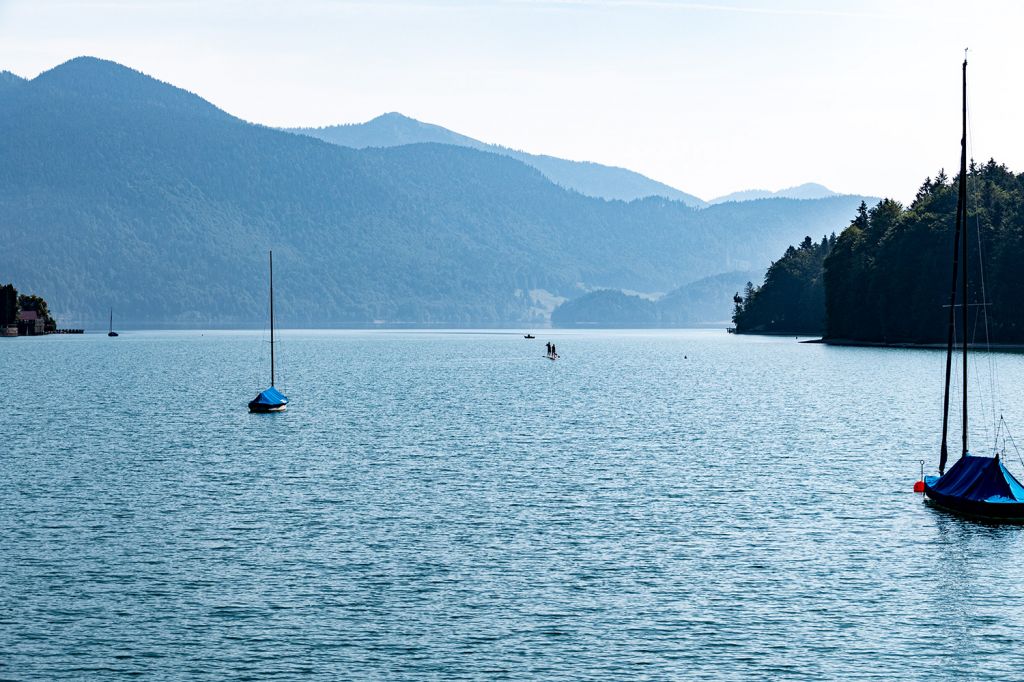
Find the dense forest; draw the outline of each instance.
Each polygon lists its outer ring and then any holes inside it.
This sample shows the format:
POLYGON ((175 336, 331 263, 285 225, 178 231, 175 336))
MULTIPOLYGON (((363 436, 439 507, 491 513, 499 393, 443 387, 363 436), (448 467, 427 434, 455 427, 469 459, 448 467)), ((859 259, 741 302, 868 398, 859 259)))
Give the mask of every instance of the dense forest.
MULTIPOLYGON (((824 249, 821 244, 792 249, 770 269, 763 285, 738 298, 737 331, 804 331, 792 321, 825 318, 823 336, 834 341, 889 343, 939 343, 945 341, 956 207, 958 180, 940 172, 935 179, 926 179, 908 208, 889 198, 870 208, 862 204, 849 226, 834 240, 818 267, 801 267, 796 264, 802 258, 809 263, 824 249), (773 276, 780 266, 788 270, 785 278, 773 276), (761 327, 765 319, 776 320, 775 328, 761 327), (815 294, 824 282, 824 298, 815 294), (757 321, 749 319, 752 310, 758 315, 757 321)), ((1024 283, 1024 175, 1016 175, 992 159, 984 164, 971 164, 968 176, 969 286, 970 319, 967 334, 970 341, 984 342, 986 315, 990 341, 998 343, 1024 343, 1024 309, 1017 304, 1024 283)))
MULTIPOLYGON (((816 243, 808 235, 798 247, 790 246, 781 258, 769 266, 762 285, 755 286, 749 281, 743 293, 735 295, 733 318, 738 333, 787 333, 807 335, 820 335, 825 327, 825 286, 823 280, 823 264, 838 239, 834 234, 816 243)), ((865 210, 865 204, 861 203, 861 210, 865 210)))
MULTIPOLYGON (((941 171, 937 178, 924 181, 909 209, 893 201, 883 201, 865 215, 860 214, 840 238, 825 266, 827 325, 828 338, 889 343, 944 342, 948 311, 942 307, 948 303, 958 178, 948 178, 941 171)), ((1019 305, 1019 293, 1024 285, 1024 273, 1020 266, 1024 253, 1024 176, 1012 174, 1006 167, 991 160, 983 165, 971 164, 967 180, 968 192, 969 303, 988 303, 987 308, 972 306, 968 339, 984 342, 985 312, 992 342, 1024 342, 1024 310, 1019 305)))
POLYGON ((547 324, 554 301, 604 287, 649 292, 668 291, 683 281, 766 264, 773 254, 814 225, 836 223, 860 201, 841 196, 809 201, 773 199, 716 206, 701 210, 659 197, 626 202, 587 197, 552 183, 537 170, 506 156, 445 144, 421 144, 357 150, 241 121, 194 95, 111 62, 80 57, 29 80, 0 81, 0 274, 33 291, 46 291, 55 314, 70 326, 105 325, 108 308, 115 307, 123 326, 199 327, 262 326, 266 319, 266 250, 274 248, 278 320, 285 326, 483 326, 547 324))

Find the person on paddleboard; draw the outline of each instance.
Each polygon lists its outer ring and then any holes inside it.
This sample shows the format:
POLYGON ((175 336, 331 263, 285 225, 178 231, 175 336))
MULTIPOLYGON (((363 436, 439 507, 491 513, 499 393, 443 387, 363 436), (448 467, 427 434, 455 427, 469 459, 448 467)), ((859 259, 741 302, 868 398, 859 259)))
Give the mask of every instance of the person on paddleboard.
POLYGON ((552 351, 553 347, 551 343, 552 342, 546 342, 547 355, 550 357, 552 355, 552 351))

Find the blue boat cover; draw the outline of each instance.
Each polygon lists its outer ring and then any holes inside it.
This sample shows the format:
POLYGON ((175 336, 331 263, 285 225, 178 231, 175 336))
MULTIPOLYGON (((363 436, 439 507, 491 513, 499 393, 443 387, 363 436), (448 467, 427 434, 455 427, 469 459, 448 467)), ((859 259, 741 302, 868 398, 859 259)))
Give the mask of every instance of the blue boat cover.
POLYGON ((941 478, 928 477, 927 483, 932 490, 941 495, 969 502, 983 502, 991 504, 1015 504, 1024 503, 1024 486, 1007 470, 998 457, 994 458, 966 455, 960 458, 941 478))
POLYGON ((258 394, 252 403, 275 406, 289 403, 287 397, 286 397, 274 387, 272 386, 258 394))

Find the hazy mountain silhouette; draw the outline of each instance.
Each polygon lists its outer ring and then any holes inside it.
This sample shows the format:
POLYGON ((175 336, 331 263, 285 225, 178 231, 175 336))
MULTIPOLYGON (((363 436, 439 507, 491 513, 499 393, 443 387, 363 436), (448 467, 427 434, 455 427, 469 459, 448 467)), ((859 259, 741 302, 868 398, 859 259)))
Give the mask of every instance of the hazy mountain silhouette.
POLYGON ((745 284, 763 279, 763 271, 745 270, 722 273, 690 282, 668 293, 657 302, 660 316, 660 326, 674 328, 707 325, 729 326, 734 305, 733 296, 744 289, 745 284))
POLYGON ((190 93, 111 62, 80 57, 28 81, 5 80, 0 115, 0 279, 45 297, 63 324, 104 325, 108 306, 115 306, 121 326, 262 326, 266 318, 265 253, 273 247, 280 322, 286 326, 362 326, 382 324, 469 326, 544 323, 554 302, 597 287, 666 292, 678 283, 729 269, 763 267, 795 239, 846 224, 861 198, 836 197, 817 201, 772 200, 726 204, 699 211, 661 198, 613 203, 562 189, 533 168, 509 157, 451 145, 416 144, 384 149, 351 149, 245 122, 190 93))
POLYGON ((735 192, 710 200, 708 204, 715 204, 733 201, 745 201, 768 198, 817 199, 840 196, 826 187, 816 183, 805 183, 800 185, 775 191, 754 189, 735 192))
POLYGON ((653 301, 644 297, 615 290, 599 290, 565 302, 552 312, 551 320, 554 327, 577 328, 680 328, 700 326, 728 326, 732 311, 734 294, 742 291, 747 282, 759 280, 764 276, 760 271, 734 271, 706 277, 684 285, 653 301))
POLYGON ((419 121, 396 112, 389 112, 364 123, 339 125, 320 128, 300 128, 286 129, 290 132, 312 136, 337 145, 359 149, 370 147, 388 147, 427 142, 464 146, 486 151, 491 146, 437 125, 419 121))
POLYGON ((292 128, 291 132, 312 136, 338 145, 360 149, 370 147, 390 147, 414 143, 431 142, 462 146, 512 157, 541 171, 548 179, 564 187, 588 196, 629 201, 634 199, 656 196, 681 201, 691 206, 702 207, 707 204, 697 197, 627 169, 583 161, 573 161, 545 155, 532 154, 492 144, 488 144, 437 125, 422 122, 392 111, 365 123, 339 125, 320 128, 292 128))
POLYGON ((563 303, 552 312, 551 323, 555 328, 651 328, 660 326, 656 302, 635 294, 628 294, 620 290, 600 289, 563 303))

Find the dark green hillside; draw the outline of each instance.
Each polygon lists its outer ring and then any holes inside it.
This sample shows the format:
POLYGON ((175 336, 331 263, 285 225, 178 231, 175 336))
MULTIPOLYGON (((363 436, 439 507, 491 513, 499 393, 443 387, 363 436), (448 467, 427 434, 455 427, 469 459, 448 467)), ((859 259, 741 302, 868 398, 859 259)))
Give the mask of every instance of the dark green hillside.
POLYGON ((837 239, 834 234, 830 237, 823 237, 820 243, 815 243, 808 235, 798 247, 790 246, 781 258, 769 267, 761 287, 748 283, 742 295, 736 295, 733 319, 738 333, 787 333, 809 335, 821 334, 825 325, 824 308, 825 292, 822 271, 823 263, 837 239))
MULTIPOLYGON (((888 198, 869 209, 863 204, 848 227, 833 241, 816 245, 807 240, 799 249, 790 248, 768 271, 763 286, 749 290, 738 302, 735 320, 739 331, 783 331, 793 333, 823 333, 828 340, 874 343, 945 343, 957 192, 955 180, 940 172, 935 180, 927 179, 908 208, 888 198)), ((1024 344, 1024 310, 1018 302, 1024 279, 1024 175, 1017 175, 991 160, 983 165, 972 164, 968 178, 969 278, 969 303, 986 301, 991 342, 1024 344), (985 277, 984 300, 981 287, 982 263, 985 277)), ((985 342, 985 328, 980 306, 972 305, 968 334, 972 342, 985 342)))
POLYGON ((46 291, 55 315, 69 326, 103 325, 111 305, 124 326, 251 326, 265 323, 265 251, 274 248, 281 322, 290 326, 444 325, 485 326, 546 322, 549 302, 585 287, 664 291, 682 281, 765 262, 797 234, 838 221, 853 209, 849 197, 809 201, 772 200, 694 210, 679 202, 651 199, 629 203, 588 198, 556 186, 536 170, 507 157, 446 145, 426 144, 358 151, 247 123, 225 113, 196 96, 110 62, 82 57, 6 90, 0 103, 0 273, 29 290, 46 291))
MULTIPOLYGON (((843 232, 825 263, 827 338, 892 343, 944 342, 948 310, 943 307, 948 301, 957 189, 955 181, 941 173, 935 180, 927 179, 908 209, 893 201, 884 201, 860 216, 843 232)), ((1024 175, 1017 175, 991 160, 983 165, 972 165, 968 177, 969 276, 971 304, 982 302, 979 264, 983 262, 991 337, 993 342, 1024 343, 1024 310, 1018 303, 1024 285, 1024 175)), ((977 316, 981 308, 973 307, 971 313, 970 338, 984 341, 983 326, 977 316)))

